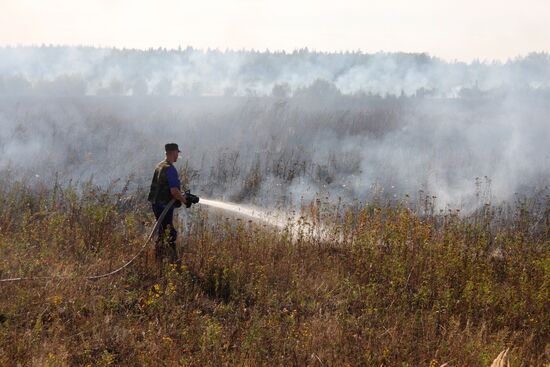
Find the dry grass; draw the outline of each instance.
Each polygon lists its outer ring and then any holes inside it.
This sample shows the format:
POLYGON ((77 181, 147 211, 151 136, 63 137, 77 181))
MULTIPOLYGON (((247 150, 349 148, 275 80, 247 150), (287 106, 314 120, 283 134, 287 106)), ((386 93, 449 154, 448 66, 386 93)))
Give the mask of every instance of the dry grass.
MULTIPOLYGON (((337 224, 337 232, 346 234, 344 242, 291 241, 287 235, 247 221, 221 218, 195 207, 189 237, 180 236, 180 246, 184 249, 182 265, 157 267, 151 253, 120 276, 93 282, 58 280, 0 284, 0 366, 32 366, 241 365, 254 366, 291 365, 442 366, 489 366, 502 349, 511 348, 507 355, 509 366, 540 366, 550 362, 550 251, 548 218, 536 219, 519 206, 508 211, 485 210, 464 219, 455 212, 430 216, 417 214, 405 207, 371 204, 326 215, 337 224)), ((132 200, 119 200, 128 193, 104 191, 91 185, 81 188, 30 188, 11 183, 0 194, 0 277, 31 275, 72 275, 103 271, 118 266, 138 249, 153 218, 135 192, 132 200)), ((314 204, 304 209, 313 215, 323 211, 314 204)))

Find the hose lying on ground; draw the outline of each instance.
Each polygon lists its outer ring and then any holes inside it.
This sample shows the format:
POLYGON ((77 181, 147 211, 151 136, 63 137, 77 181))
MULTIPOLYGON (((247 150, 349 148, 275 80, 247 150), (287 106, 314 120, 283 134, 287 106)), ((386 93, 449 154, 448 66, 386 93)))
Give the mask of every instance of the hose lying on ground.
POLYGON ((172 199, 166 206, 157 220, 152 230, 141 248, 136 255, 135 255, 128 261, 124 264, 118 268, 114 270, 107 273, 95 275, 79 276, 75 276, 71 277, 67 276, 51 276, 29 277, 20 277, 12 278, 0 279, 0 283, 5 282, 29 281, 36 280, 69 279, 75 279, 96 280, 102 278, 108 277, 114 275, 127 267, 131 264, 143 253, 154 234, 158 231, 158 227, 166 215, 168 211, 173 205, 175 203, 175 199, 172 199))

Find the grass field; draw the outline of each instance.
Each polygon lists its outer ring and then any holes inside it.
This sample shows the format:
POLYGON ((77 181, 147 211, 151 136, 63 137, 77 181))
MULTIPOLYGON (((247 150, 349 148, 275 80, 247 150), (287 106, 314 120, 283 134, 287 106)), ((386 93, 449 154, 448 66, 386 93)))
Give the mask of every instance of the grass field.
MULTIPOLYGON (((69 279, 0 283, 0 366, 219 366, 224 365, 401 366, 488 366, 503 349, 510 348, 511 366, 542 366, 550 363, 550 200, 545 197, 532 200, 519 200, 508 207, 485 206, 470 215, 461 215, 458 211, 432 212, 381 200, 337 210, 325 209, 316 201, 301 208, 310 228, 330 222, 336 240, 294 235, 259 224, 212 213, 195 206, 192 211, 189 235, 179 234, 181 264, 157 263, 152 248, 123 273, 96 281, 69 279)), ((23 276, 75 276, 105 272, 118 267, 138 251, 154 221, 143 192, 100 188, 91 184, 76 186, 30 187, 14 182, 0 187, 0 278, 23 276)))

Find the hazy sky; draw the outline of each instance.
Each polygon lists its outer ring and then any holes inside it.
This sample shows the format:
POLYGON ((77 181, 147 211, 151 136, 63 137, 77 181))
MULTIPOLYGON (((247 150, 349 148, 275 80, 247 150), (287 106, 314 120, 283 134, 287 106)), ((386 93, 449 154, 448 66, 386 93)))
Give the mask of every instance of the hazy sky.
POLYGON ((550 51, 550 34, 548 25, 550 17, 550 2, 546 0, 503 1, 499 0, 275 0, 155 0, 0 0, 0 45, 35 45, 46 44, 110 46, 135 48, 192 46, 198 48, 215 48, 289 50, 306 47, 312 50, 335 51, 341 50, 425 52, 448 59, 470 60, 477 57, 482 60, 505 59, 535 51, 550 51))

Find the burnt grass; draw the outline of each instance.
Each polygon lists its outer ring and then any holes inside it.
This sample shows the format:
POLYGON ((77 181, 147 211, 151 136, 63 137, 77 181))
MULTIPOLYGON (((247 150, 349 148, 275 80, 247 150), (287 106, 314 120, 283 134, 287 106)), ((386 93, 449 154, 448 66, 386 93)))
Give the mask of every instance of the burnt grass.
POLYGON ((323 214, 318 201, 301 208, 312 229, 322 221, 329 224, 334 237, 292 236, 290 231, 277 231, 268 226, 218 215, 194 206, 188 234, 181 230, 178 242, 180 260, 175 264, 155 260, 153 246, 127 269, 113 276, 95 281, 82 280, 79 275, 102 273, 117 268, 139 250, 154 222, 143 192, 102 188, 89 184, 79 187, 28 187, 17 182, 3 187, 0 193, 0 278, 24 276, 61 276, 69 278, 0 283, 0 366, 151 366, 292 365, 333 366, 337 365, 392 366, 488 366, 501 350, 511 348, 511 366, 541 366, 550 362, 550 205, 547 197, 533 202, 526 200, 503 207, 486 206, 468 216, 452 210, 436 213, 421 212, 403 204, 377 201, 323 214))

